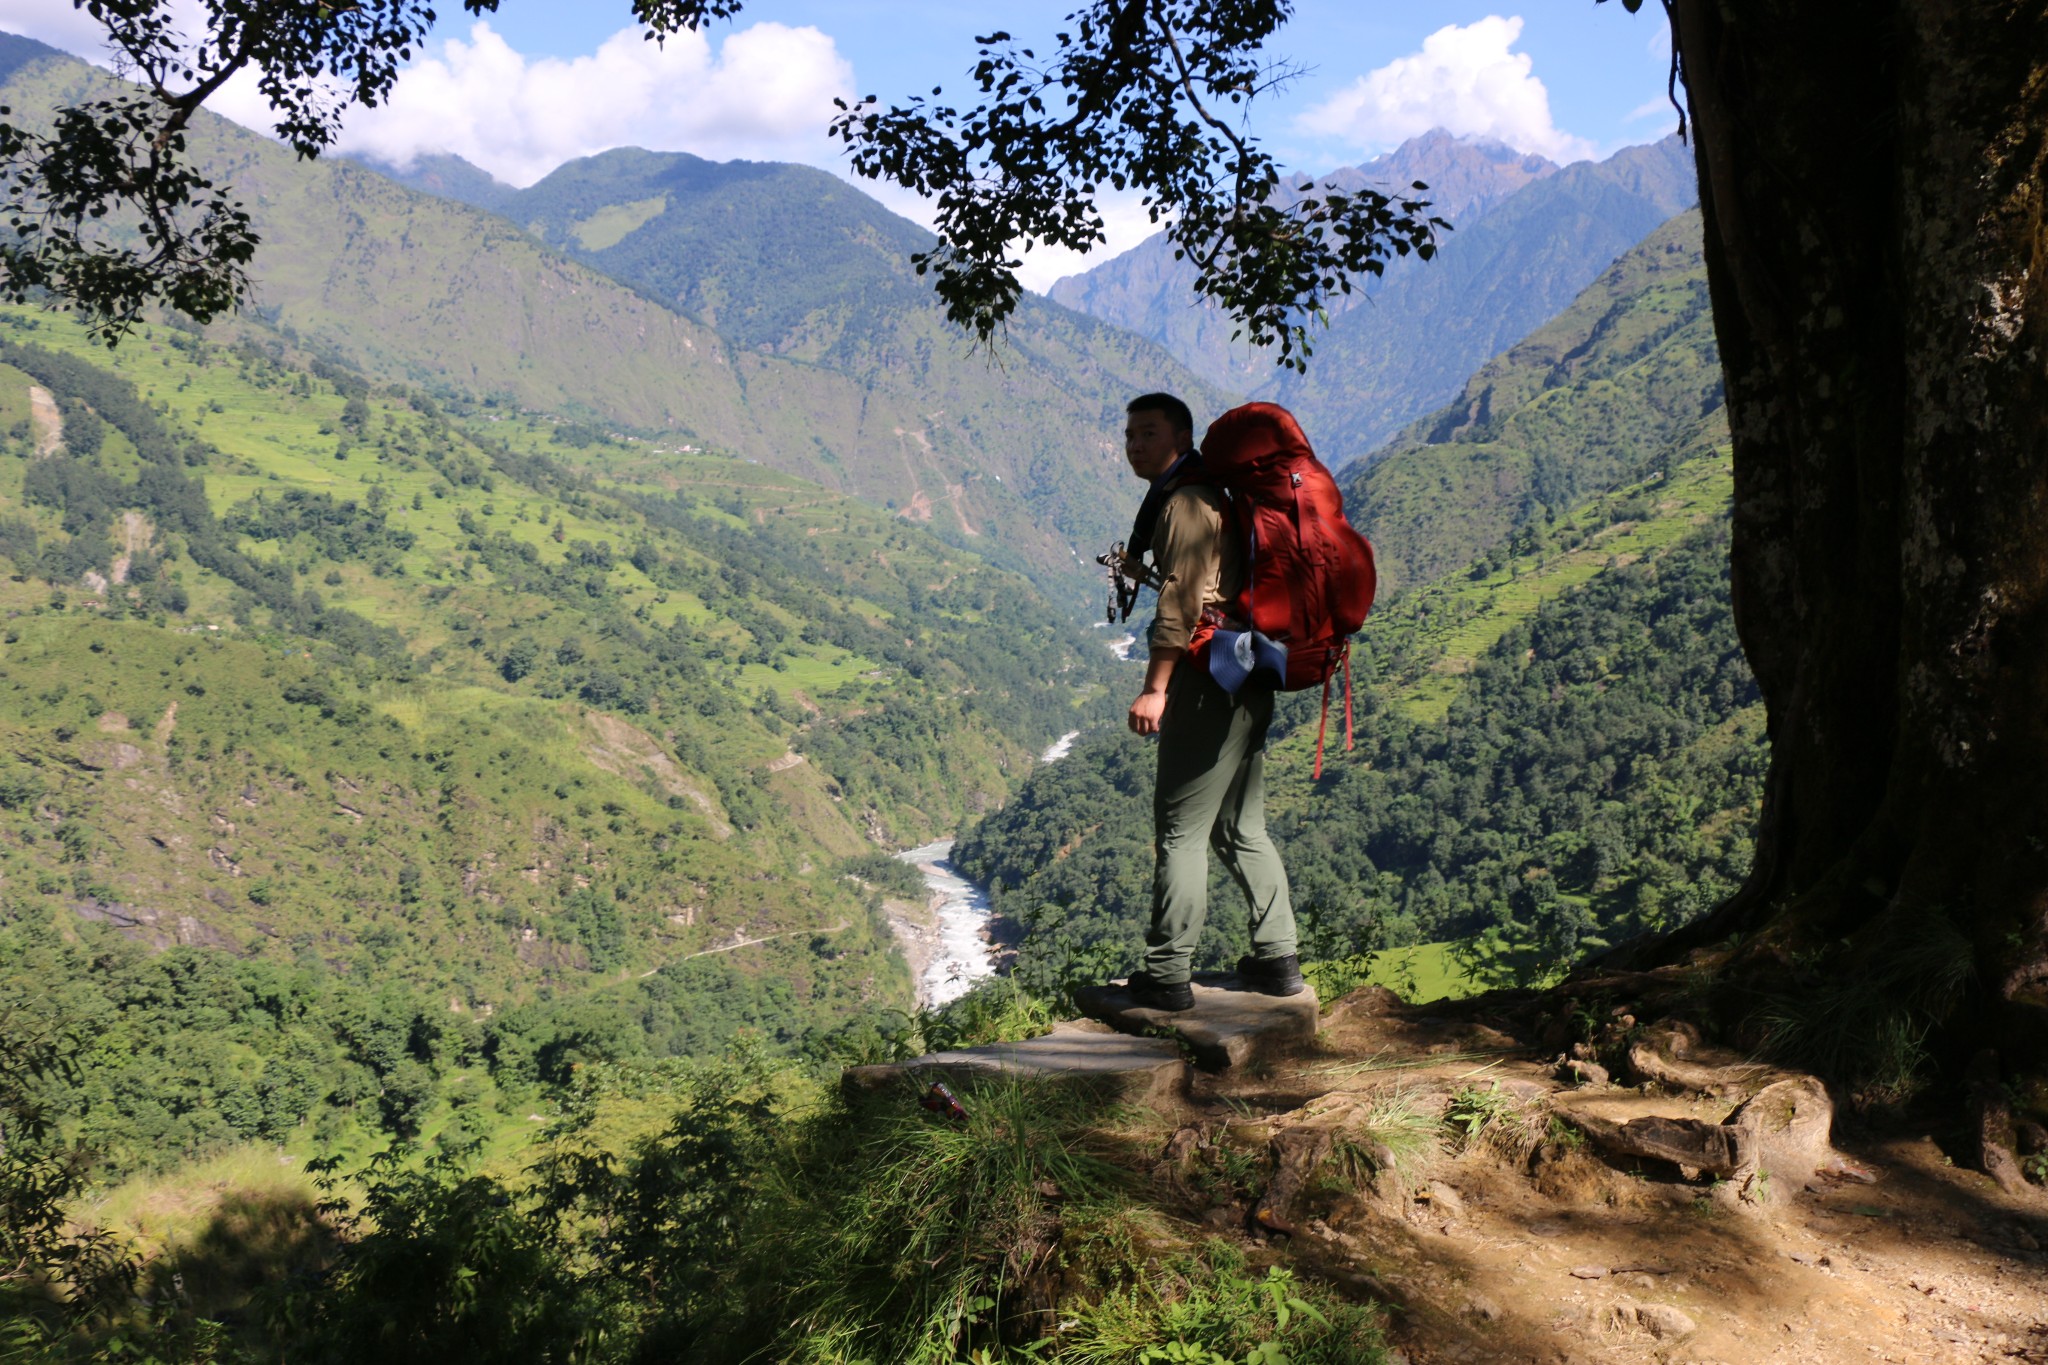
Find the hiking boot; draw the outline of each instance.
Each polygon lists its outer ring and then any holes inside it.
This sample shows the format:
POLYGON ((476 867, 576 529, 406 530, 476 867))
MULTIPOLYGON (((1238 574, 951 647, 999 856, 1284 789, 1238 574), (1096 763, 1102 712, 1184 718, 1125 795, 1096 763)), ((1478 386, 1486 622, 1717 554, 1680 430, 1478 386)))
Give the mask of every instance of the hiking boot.
POLYGON ((1237 973, 1244 988, 1272 996, 1286 997, 1299 994, 1307 987, 1299 969, 1298 955, 1290 954, 1280 958, 1264 959, 1248 955, 1238 960, 1237 973))
POLYGON ((1136 971, 1129 976, 1126 989, 1138 1007, 1169 1012, 1182 1012, 1192 1009, 1194 1004, 1191 987, 1188 982, 1170 983, 1157 982, 1144 971, 1136 971))

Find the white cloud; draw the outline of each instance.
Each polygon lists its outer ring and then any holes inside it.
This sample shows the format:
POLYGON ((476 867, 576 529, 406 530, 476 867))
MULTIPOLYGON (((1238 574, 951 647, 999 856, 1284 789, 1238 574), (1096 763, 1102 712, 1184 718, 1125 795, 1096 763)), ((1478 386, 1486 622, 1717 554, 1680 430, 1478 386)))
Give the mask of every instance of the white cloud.
POLYGON ((1378 152, 1438 126, 1459 135, 1492 137, 1526 152, 1536 152, 1561 162, 1584 159, 1596 153, 1592 143, 1558 129, 1553 122, 1547 89, 1533 74, 1531 57, 1511 51, 1524 29, 1522 18, 1493 15, 1465 26, 1449 25, 1427 36, 1420 51, 1400 58, 1361 77, 1296 120, 1299 131, 1336 140, 1362 151, 1378 152))
POLYGON ((1085 254, 1068 249, 1040 246, 1022 253, 1019 279, 1028 290, 1044 294, 1059 279, 1090 269, 1136 246, 1162 229, 1152 221, 1138 191, 1112 192, 1098 200, 1098 208, 1104 224, 1105 243, 1085 254))
POLYGON ((486 22, 477 22, 466 40, 450 40, 439 55, 417 61, 402 77, 387 106, 351 112, 340 140, 341 148, 400 164, 429 152, 453 152, 515 185, 528 185, 565 161, 625 144, 710 157, 818 161, 829 155, 832 100, 852 89, 852 71, 831 37, 816 29, 765 22, 731 33, 715 50, 702 33, 684 32, 657 47, 633 28, 619 31, 588 56, 530 58, 514 49, 486 22))
MULTIPOLYGON (((836 143, 828 136, 834 98, 851 92, 854 74, 831 37, 817 29, 764 22, 731 33, 715 48, 702 32, 683 32, 656 46, 635 27, 618 30, 591 54, 572 58, 530 57, 512 48, 487 22, 480 22, 409 65, 384 106, 349 110, 338 147, 402 165, 422 153, 454 152, 515 185, 529 184, 565 161, 623 145, 693 152, 714 159, 796 160, 837 167, 836 143)), ((0 0, 0 28, 40 40, 102 66, 114 66, 100 26, 81 10, 44 0, 0 0)), ((275 121, 250 72, 243 72, 212 98, 210 110, 267 133, 275 121)), ((188 33, 204 30, 204 11, 192 0, 172 0, 173 15, 188 33)))
MULTIPOLYGON (((623 145, 692 152, 718 161, 741 158, 803 162, 837 173, 896 213, 930 228, 933 205, 899 186, 853 177, 838 143, 827 135, 835 98, 853 90, 853 72, 832 37, 815 28, 764 22, 729 34, 716 48, 700 33, 680 33, 658 48, 631 28, 616 33, 591 54, 574 58, 532 57, 515 49, 485 21, 408 67, 385 107, 349 110, 338 148, 402 166, 422 154, 452 151, 513 185, 528 185, 566 161, 623 145)), ((1088 255, 1042 247, 1021 253, 1020 278, 1028 289, 1041 293, 1056 280, 1132 247, 1155 231, 1136 194, 1110 196, 1101 204, 1108 243, 1088 255)), ((44 0, 0 0, 0 28, 34 37, 101 65, 110 65, 99 26, 81 11, 44 0)), ((251 75, 243 72, 208 102, 212 111, 267 134, 274 120, 251 75)))
MULTIPOLYGON (((1139 191, 1110 192, 1098 198, 1098 209, 1103 220, 1106 243, 1085 254, 1068 249, 1036 246, 1027 251, 1019 242, 1013 249, 1012 259, 1019 260, 1018 277, 1028 291, 1043 294, 1061 278, 1089 269, 1139 244, 1161 229, 1151 222, 1139 191)), ((929 229, 934 228, 935 203, 893 183, 862 179, 851 174, 842 162, 824 167, 837 173, 890 211, 929 229)))

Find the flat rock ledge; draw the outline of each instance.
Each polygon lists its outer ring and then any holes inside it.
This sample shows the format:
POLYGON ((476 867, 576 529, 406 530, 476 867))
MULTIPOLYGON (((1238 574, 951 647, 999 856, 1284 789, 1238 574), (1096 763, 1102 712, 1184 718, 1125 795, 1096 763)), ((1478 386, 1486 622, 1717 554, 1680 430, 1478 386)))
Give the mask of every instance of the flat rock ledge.
POLYGON ((903 1063, 849 1067, 842 1074, 842 1088, 849 1098, 882 1092, 907 1081, 921 1090, 934 1081, 978 1080, 1007 1075, 1077 1084, 1116 1101, 1146 1105, 1170 1104, 1186 1093, 1188 1065, 1179 1046, 1169 1039, 1129 1037, 1093 1020, 1063 1022, 1046 1035, 1020 1042, 996 1044, 926 1055, 903 1063))
POLYGON ((1320 1001, 1312 987, 1292 997, 1273 997, 1243 988, 1235 973, 1197 974, 1192 984, 1195 1008, 1178 1013, 1137 1007, 1122 982, 1076 991, 1076 1001, 1083 1013, 1123 1033, 1144 1036, 1170 1035, 1188 1050, 1196 1066, 1209 1071, 1220 1071, 1266 1060, 1314 1038, 1319 1026, 1320 1001))
POLYGON ((1078 1084, 1125 1103, 1166 1106, 1188 1095, 1193 1070, 1221 1071, 1274 1057, 1315 1037, 1320 1004, 1313 990, 1281 999, 1239 989, 1235 974, 1204 974, 1194 981, 1195 1008, 1177 1013, 1138 1008, 1121 983, 1081 990, 1076 999, 1089 1018, 1063 1023, 1039 1038, 931 1054, 901 1063, 846 1068, 841 1085, 849 1098, 880 1092, 907 1082, 921 1089, 934 1081, 973 1080, 1008 1075, 1078 1084))

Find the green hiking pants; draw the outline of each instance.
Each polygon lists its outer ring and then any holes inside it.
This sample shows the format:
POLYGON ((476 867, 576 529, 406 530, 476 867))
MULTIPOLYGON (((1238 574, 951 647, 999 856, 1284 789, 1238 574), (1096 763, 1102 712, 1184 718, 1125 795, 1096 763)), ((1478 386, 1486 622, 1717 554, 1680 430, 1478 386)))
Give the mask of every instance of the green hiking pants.
POLYGON ((1263 782, 1264 747, 1273 711, 1272 690, 1249 685, 1232 698, 1197 664, 1175 669, 1161 722, 1155 804, 1155 876, 1151 924, 1147 934, 1144 970, 1153 980, 1167 984, 1186 981, 1207 914, 1208 850, 1213 847, 1247 900, 1253 956, 1270 959, 1296 953, 1297 941, 1286 872, 1265 825, 1263 782))

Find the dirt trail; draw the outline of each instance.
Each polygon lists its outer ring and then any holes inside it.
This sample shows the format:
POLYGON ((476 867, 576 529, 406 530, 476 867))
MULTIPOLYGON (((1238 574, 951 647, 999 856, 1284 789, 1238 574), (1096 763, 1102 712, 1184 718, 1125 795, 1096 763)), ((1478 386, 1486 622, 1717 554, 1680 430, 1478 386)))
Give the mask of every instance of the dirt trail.
MULTIPOLYGON (((1764 1207, 1736 1197, 1734 1186, 1659 1161, 1602 1159, 1579 1131, 1551 1120, 1566 1084, 1556 1078, 1555 1051, 1523 1046, 1501 1020, 1435 1014, 1381 997, 1356 1009, 1357 996, 1330 1012, 1312 1050, 1254 1076, 1220 1076, 1202 1089, 1154 1176, 1209 1207, 1189 1216, 1264 1244, 1270 1253, 1361 1295, 1391 1303, 1394 1337, 1408 1365, 1520 1362, 1556 1365, 1831 1365, 1835 1362, 2048 1362, 2048 1200, 2000 1192, 1987 1177, 1951 1166, 1933 1140, 1915 1134, 1860 1137, 1838 1120, 1833 1148, 1849 1160, 1838 1172, 1762 1193, 1764 1207), (1262 1164, 1263 1176, 1219 1193, 1219 1172, 1243 1170, 1247 1159, 1262 1164), (1497 1115, 1460 1151, 1476 1095, 1497 1115), (1395 1155, 1385 1116, 1401 1112, 1413 1149, 1395 1155)), ((1720 1124, 1738 1097, 1639 1101, 1720 1124)), ((1628 1101, 1643 1089, 1609 1086, 1603 1092, 1628 1101)))
POLYGON ((153 538, 154 531, 147 518, 140 512, 129 510, 121 514, 119 529, 122 545, 111 566, 113 584, 126 584, 136 555, 146 552, 153 538))
POLYGON ((980 531, 968 519, 965 508, 966 489, 964 485, 956 484, 946 484, 946 493, 963 534, 971 536, 980 536, 980 531))
POLYGON ((63 448, 63 419, 61 411, 50 391, 32 384, 28 391, 32 427, 34 431, 36 459, 45 458, 63 448))
MULTIPOLYGON (((805 928, 778 932, 751 938, 742 936, 733 942, 682 955, 677 961, 683 961, 710 955, 735 951, 744 947, 755 946, 779 938, 812 934, 829 934, 841 932, 849 927, 850 921, 842 919, 836 923, 820 928, 805 928)), ((641 978, 651 977, 660 971, 660 966, 640 974, 641 978)))

